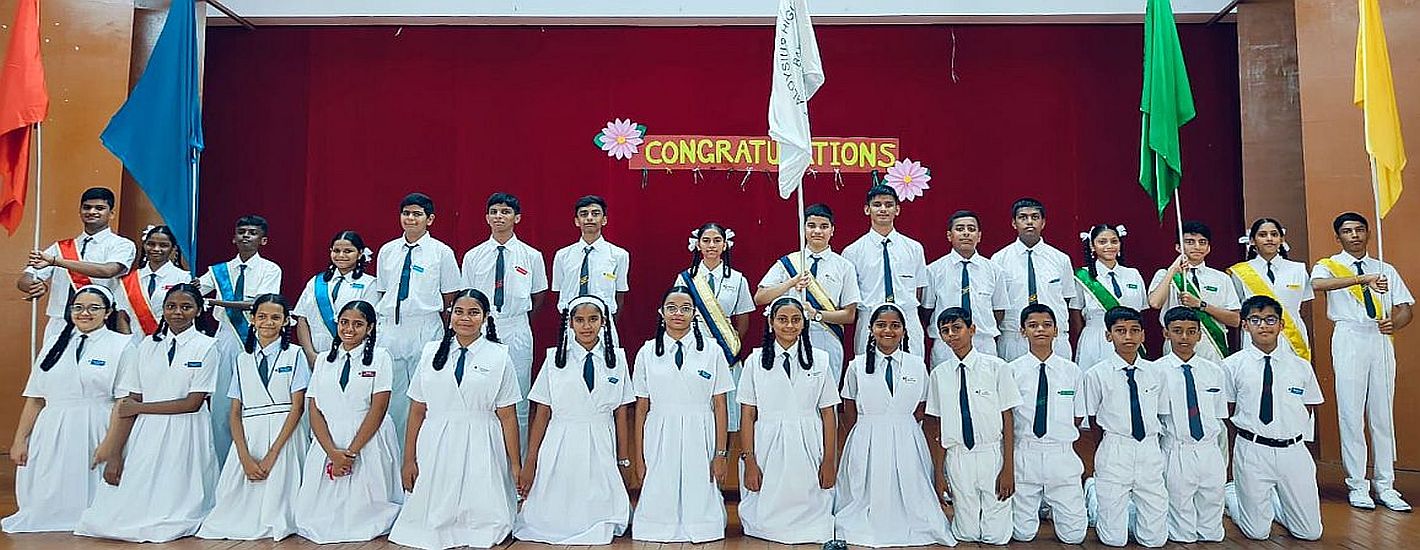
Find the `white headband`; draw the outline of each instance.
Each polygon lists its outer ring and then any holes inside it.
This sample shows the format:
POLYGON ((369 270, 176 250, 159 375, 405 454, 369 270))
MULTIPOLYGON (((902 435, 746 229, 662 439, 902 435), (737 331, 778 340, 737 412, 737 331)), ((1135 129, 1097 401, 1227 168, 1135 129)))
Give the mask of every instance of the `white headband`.
POLYGON ((873 307, 868 311, 875 312, 884 307, 888 307, 896 311, 902 319, 905 324, 908 319, 905 310, 898 304, 890 302, 885 302, 873 307))
POLYGON ((597 307, 599 311, 604 317, 608 316, 607 308, 603 300, 593 295, 581 295, 571 300, 567 306, 566 310, 569 315, 578 307, 585 304, 591 304, 597 307))
POLYGON ((82 287, 77 290, 76 293, 82 292, 86 290, 92 290, 96 291, 105 297, 112 306, 116 304, 115 298, 111 290, 103 286, 93 284, 89 284, 82 287))
POLYGON ((771 313, 780 302, 788 301, 798 305, 801 311, 806 309, 803 301, 794 296, 786 294, 774 299, 765 309, 763 313, 765 317, 770 317, 771 313))

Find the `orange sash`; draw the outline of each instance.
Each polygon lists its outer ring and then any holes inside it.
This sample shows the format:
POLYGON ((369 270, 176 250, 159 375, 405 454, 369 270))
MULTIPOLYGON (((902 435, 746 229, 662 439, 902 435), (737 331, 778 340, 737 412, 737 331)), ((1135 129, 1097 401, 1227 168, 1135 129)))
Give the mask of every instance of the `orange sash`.
MULTIPOLYGON (((56 242, 61 258, 72 261, 81 261, 74 239, 67 239, 56 242)), ((81 288, 92 283, 91 279, 87 276, 71 270, 67 271, 75 289, 81 288)))
POLYGON ((157 331, 158 322, 154 316, 148 301, 140 285, 138 270, 134 269, 121 278, 122 287, 131 307, 144 334, 151 335, 157 331))

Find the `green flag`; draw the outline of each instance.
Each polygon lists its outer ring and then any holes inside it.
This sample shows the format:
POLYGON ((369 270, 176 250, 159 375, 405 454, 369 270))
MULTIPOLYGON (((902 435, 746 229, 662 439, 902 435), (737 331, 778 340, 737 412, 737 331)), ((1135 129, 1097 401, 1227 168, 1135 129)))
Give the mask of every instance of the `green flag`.
POLYGON ((1169 0, 1146 0, 1143 85, 1140 108, 1142 116, 1140 175, 1139 180, 1146 193, 1155 200, 1160 220, 1182 178, 1182 168, 1178 129, 1194 118, 1196 114, 1173 13, 1169 0))

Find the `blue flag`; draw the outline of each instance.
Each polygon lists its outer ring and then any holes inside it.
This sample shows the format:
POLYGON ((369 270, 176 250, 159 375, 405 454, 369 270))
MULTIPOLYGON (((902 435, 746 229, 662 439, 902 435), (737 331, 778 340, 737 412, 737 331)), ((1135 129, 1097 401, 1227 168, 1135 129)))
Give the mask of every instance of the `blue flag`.
POLYGON ((196 270, 196 249, 195 205, 197 180, 195 173, 198 157, 204 146, 201 121, 195 3, 191 0, 174 0, 147 66, 127 100, 110 120, 100 137, 102 142, 122 163, 138 183, 177 238, 177 244, 196 270))

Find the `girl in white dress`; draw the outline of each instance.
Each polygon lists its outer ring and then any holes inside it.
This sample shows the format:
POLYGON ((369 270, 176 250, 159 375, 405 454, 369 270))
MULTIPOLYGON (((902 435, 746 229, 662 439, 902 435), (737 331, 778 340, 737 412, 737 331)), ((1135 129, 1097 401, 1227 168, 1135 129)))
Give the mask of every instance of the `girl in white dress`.
MULTIPOLYGON (((1247 260, 1233 266, 1229 270, 1241 300, 1266 292, 1281 304, 1286 318, 1280 341, 1280 350, 1293 353, 1307 362, 1311 361, 1311 349, 1305 320, 1300 311, 1302 304, 1313 299, 1314 295, 1309 271, 1306 264, 1289 259, 1285 239, 1286 230, 1277 219, 1263 217, 1256 220, 1250 225, 1247 237, 1247 260)), ((1246 331, 1241 331, 1243 350, 1251 346, 1251 335, 1246 331)))
POLYGON ((1123 264, 1122 240, 1127 233, 1124 227, 1099 224, 1080 235, 1083 242, 1085 266, 1075 270, 1075 283, 1083 308, 1071 311, 1071 331, 1079 335, 1075 360, 1082 370, 1087 370, 1099 362, 1114 355, 1114 349, 1107 339, 1104 315, 1110 308, 1121 305, 1142 311, 1147 308, 1147 288, 1138 270, 1123 264))
POLYGON ((742 449, 741 499, 738 511, 745 535, 785 544, 823 543, 833 538, 834 528, 832 491, 837 477, 837 431, 835 407, 840 401, 825 351, 813 348, 805 328, 804 307, 796 297, 782 296, 771 302, 762 347, 755 349, 746 360, 747 367, 740 377, 738 389, 742 413, 741 435, 742 449))
MULTIPOLYGON (((755 310, 754 297, 747 280, 741 272, 731 267, 731 250, 734 245, 735 232, 716 222, 707 222, 691 232, 688 245, 692 254, 690 267, 676 276, 671 286, 683 286, 689 289, 697 315, 713 342, 725 357, 733 373, 738 373, 742 343, 748 332, 749 314, 755 310)), ((737 431, 741 421, 737 406, 728 412, 728 431, 737 431)), ((734 401, 733 387, 727 399, 734 401)))
POLYGON ((462 290, 451 305, 450 325, 441 340, 424 346, 408 390, 411 404, 404 450, 403 487, 411 492, 388 538, 396 544, 426 549, 439 549, 467 546, 486 548, 499 544, 511 534, 518 501, 513 482, 519 470, 519 433, 515 407, 523 397, 507 346, 499 342, 494 319, 489 316, 489 299, 477 289, 462 290))
POLYGON ((365 272, 370 252, 359 234, 351 230, 342 230, 333 237, 329 248, 330 264, 325 270, 311 277, 300 295, 294 308, 297 335, 310 363, 315 363, 318 355, 330 349, 337 341, 338 325, 336 314, 348 303, 359 300, 375 303, 379 301, 375 274, 365 272))
POLYGON ((836 536, 849 544, 873 547, 956 545, 933 485, 931 458, 922 426, 929 383, 924 359, 910 351, 903 322, 907 314, 898 306, 887 302, 874 309, 868 321, 871 336, 864 352, 849 362, 842 392, 845 427, 848 432, 835 495, 836 536))
POLYGON ((9 455, 16 464, 15 493, 19 511, 0 522, 6 533, 72 531, 102 482, 101 471, 91 469, 91 462, 107 430, 116 394, 115 386, 120 360, 132 339, 112 330, 116 321, 114 298, 107 288, 89 284, 70 296, 64 329, 53 340, 46 342, 23 390, 25 402, 9 455))
POLYGON ((705 542, 725 538, 726 512, 718 483, 724 477, 727 460, 727 394, 735 385, 724 354, 704 338, 689 288, 680 285, 671 287, 663 297, 657 336, 638 351, 632 377, 636 399, 635 434, 640 452, 633 456, 634 470, 642 488, 632 524, 632 539, 656 542, 705 542))
POLYGON ((296 532, 293 503, 301 482, 301 454, 308 444, 308 436, 300 427, 305 395, 311 376, 305 353, 290 341, 289 329, 292 320, 286 300, 278 294, 262 294, 253 301, 252 329, 244 343, 244 351, 234 362, 233 382, 227 396, 232 402, 230 421, 233 443, 218 482, 215 506, 196 535, 200 538, 250 540, 269 538, 278 541, 296 532))
POLYGON ((303 471, 303 481, 294 506, 297 534, 315 543, 367 541, 388 533, 400 510, 403 496, 397 465, 399 446, 388 412, 392 379, 392 360, 384 348, 376 347, 376 313, 371 303, 357 300, 344 305, 338 316, 340 344, 330 349, 315 367, 307 393, 313 441, 306 456, 303 471))
POLYGON ((166 542, 194 534, 212 507, 217 468, 212 449, 211 420, 206 400, 215 389, 221 359, 216 340, 195 330, 194 321, 204 306, 199 288, 187 283, 173 285, 163 301, 163 319, 155 335, 128 349, 121 360, 118 388, 128 395, 120 400, 96 462, 104 464, 104 480, 91 505, 82 515, 74 534, 136 542, 166 542))
POLYGON ((606 313, 608 307, 597 297, 584 295, 573 299, 563 313, 558 348, 548 350, 528 398, 536 404, 527 453, 517 486, 526 499, 514 527, 514 536, 520 540, 567 545, 605 545, 625 531, 631 516, 630 502, 619 468, 629 468, 632 442, 626 405, 635 401, 624 351, 610 342, 616 342, 606 313))
POLYGON ((177 283, 190 282, 192 278, 182 257, 181 250, 174 244, 178 241, 167 225, 147 226, 142 235, 142 254, 128 273, 120 279, 116 297, 117 306, 127 317, 127 327, 135 344, 154 333, 158 322, 162 317, 162 304, 168 290, 177 283), (137 307, 147 308, 141 314, 137 307))

